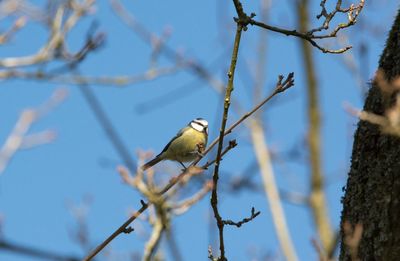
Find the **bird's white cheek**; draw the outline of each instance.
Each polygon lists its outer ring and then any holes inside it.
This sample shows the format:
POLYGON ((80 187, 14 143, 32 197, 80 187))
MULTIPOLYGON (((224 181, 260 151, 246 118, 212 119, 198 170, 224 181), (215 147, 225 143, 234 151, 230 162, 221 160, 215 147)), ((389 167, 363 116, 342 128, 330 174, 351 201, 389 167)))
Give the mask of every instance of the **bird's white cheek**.
POLYGON ((192 128, 198 131, 202 132, 204 129, 204 127, 199 124, 195 122, 193 122, 190 124, 192 128))

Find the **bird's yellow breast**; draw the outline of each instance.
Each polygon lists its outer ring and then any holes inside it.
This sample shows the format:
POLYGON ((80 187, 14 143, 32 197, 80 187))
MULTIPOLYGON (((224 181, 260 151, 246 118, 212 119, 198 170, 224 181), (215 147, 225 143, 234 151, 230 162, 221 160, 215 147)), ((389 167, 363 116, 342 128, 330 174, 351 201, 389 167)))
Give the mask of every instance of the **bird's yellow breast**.
POLYGON ((163 159, 175 160, 183 162, 193 161, 198 155, 199 150, 199 146, 205 147, 207 143, 207 135, 204 133, 193 129, 193 128, 188 127, 182 131, 182 135, 173 140, 166 151, 162 155, 163 159))

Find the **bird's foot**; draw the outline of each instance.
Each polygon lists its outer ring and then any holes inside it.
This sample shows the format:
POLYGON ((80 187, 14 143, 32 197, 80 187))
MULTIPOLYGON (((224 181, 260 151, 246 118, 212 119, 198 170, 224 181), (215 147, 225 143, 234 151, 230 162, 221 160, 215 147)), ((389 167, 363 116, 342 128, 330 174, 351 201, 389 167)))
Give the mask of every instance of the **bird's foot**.
POLYGON ((182 171, 186 171, 187 169, 187 167, 180 161, 178 161, 183 167, 182 171))

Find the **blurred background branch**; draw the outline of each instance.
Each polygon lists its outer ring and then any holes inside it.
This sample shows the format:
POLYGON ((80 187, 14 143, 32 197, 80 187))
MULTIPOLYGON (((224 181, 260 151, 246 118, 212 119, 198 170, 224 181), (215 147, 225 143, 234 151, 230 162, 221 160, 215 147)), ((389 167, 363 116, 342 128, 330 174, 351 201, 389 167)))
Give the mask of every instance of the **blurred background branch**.
MULTIPOLYGON (((314 221, 324 250, 330 250, 334 235, 331 227, 328 210, 328 206, 324 189, 324 176, 322 170, 322 164, 321 160, 322 156, 321 147, 321 110, 318 103, 320 99, 318 89, 319 89, 316 76, 316 71, 314 63, 312 48, 303 41, 301 41, 301 52, 303 56, 305 75, 306 73, 307 99, 308 104, 307 107, 308 129, 307 137, 308 147, 308 153, 311 177, 310 180, 310 189, 309 202, 314 221)), ((302 0, 298 2, 298 18, 299 30, 303 31, 307 31, 310 23, 309 14, 309 0, 302 0)), ((334 12, 327 16, 324 5, 321 14, 325 14, 327 24, 331 16, 336 13, 334 12)), ((339 1, 336 10, 340 4, 339 1)))
POLYGON ((81 258, 55 253, 53 253, 47 250, 43 250, 23 245, 8 241, 4 239, 0 239, 0 251, 5 251, 14 253, 18 255, 24 255, 29 257, 30 258, 38 258, 47 260, 62 261, 77 261, 81 260, 81 258))
POLYGON ((64 101, 67 95, 67 91, 64 89, 57 89, 49 99, 41 105, 36 108, 23 110, 18 119, 14 127, 14 128, 5 141, 4 145, 0 148, 0 175, 2 174, 16 152, 21 149, 27 149, 53 141, 56 135, 54 131, 48 131, 50 130, 32 134, 27 134, 34 123, 51 111, 57 106, 64 101))

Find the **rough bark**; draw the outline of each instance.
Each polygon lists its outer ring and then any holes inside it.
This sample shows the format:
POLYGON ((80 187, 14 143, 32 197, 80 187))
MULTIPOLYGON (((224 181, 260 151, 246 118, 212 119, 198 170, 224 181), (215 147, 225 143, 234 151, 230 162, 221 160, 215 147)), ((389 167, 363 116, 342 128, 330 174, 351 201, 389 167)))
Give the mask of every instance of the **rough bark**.
MULTIPOLYGON (((351 166, 343 200, 343 208, 341 220, 342 224, 341 234, 342 241, 341 246, 340 260, 351 260, 351 252, 345 243, 345 237, 343 229, 343 223, 347 221, 354 225, 359 223, 363 224, 363 234, 358 249, 358 259, 363 260, 395 261, 400 259, 400 138, 382 133, 379 127, 365 121, 359 121, 354 139, 351 166)), ((387 80, 393 79, 400 76, 400 10, 391 30, 379 62, 379 69, 383 70, 387 80)), ((388 99, 383 96, 376 82, 373 81, 365 102, 364 110, 380 115, 384 114, 385 110, 389 107, 393 100, 394 94, 388 99)))

